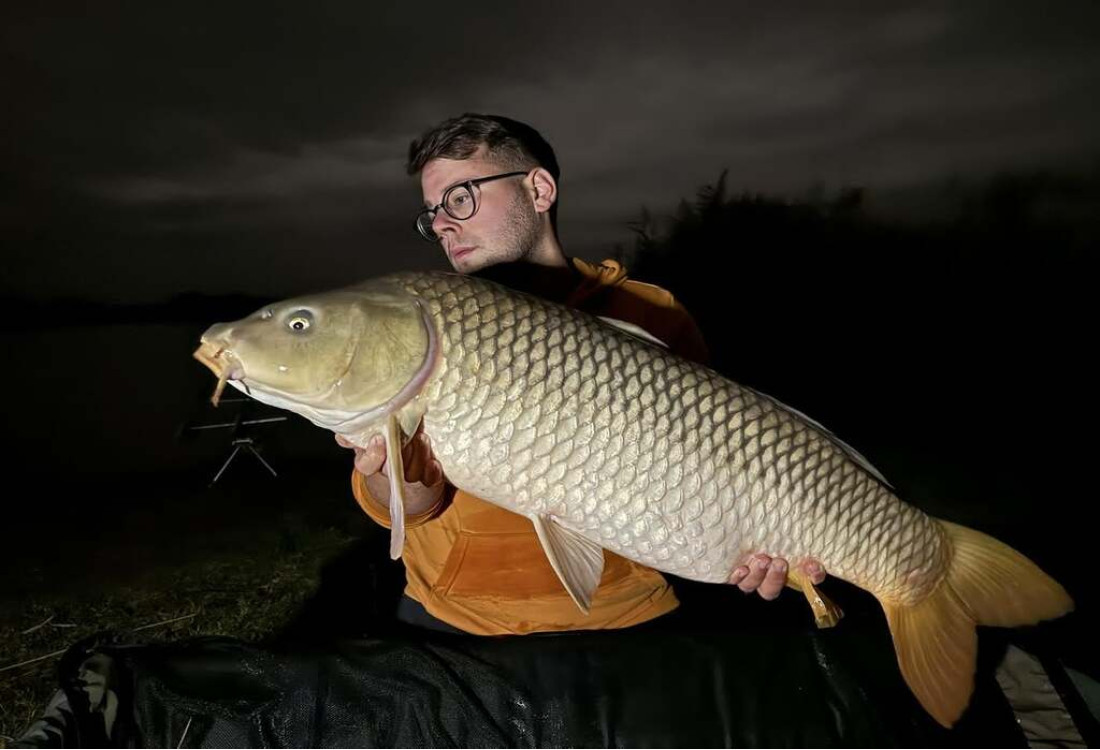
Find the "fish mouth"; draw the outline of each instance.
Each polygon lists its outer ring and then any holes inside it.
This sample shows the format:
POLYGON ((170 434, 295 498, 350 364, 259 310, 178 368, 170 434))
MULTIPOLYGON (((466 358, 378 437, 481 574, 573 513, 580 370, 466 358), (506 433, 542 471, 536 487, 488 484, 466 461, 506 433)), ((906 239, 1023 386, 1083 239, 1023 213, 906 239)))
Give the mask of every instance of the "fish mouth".
POLYGON ((193 352, 193 357, 207 367, 219 378, 211 399, 213 406, 217 407, 226 383, 230 380, 243 380, 243 367, 231 351, 221 344, 203 339, 198 349, 193 352))

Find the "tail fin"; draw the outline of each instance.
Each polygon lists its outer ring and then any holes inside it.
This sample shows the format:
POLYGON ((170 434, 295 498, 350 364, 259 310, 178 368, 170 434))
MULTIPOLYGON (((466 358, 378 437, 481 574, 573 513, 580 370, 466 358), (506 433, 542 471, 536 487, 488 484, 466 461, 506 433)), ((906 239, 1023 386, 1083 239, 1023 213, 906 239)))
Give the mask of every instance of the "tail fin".
POLYGON ((1073 602, 1064 589, 1028 559, 1008 546, 982 533, 940 520, 951 543, 952 551, 946 578, 928 597, 912 606, 883 602, 902 675, 924 708, 944 727, 951 727, 965 710, 973 690, 977 651, 976 625, 1007 627, 1027 625, 1063 615, 1073 609, 1073 602))

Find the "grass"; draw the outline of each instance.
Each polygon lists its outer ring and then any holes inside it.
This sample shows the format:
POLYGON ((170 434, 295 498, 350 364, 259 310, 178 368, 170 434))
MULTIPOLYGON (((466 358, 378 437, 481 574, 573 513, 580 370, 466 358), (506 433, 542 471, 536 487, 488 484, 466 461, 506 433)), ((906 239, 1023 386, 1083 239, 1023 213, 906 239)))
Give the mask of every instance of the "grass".
POLYGON ((313 503, 319 495, 290 480, 265 486, 267 501, 276 495, 275 512, 263 513, 241 497, 242 485, 201 492, 179 491, 136 527, 116 507, 113 522, 93 533, 75 534, 81 523, 68 530, 68 541, 59 540, 56 532, 24 535, 40 542, 8 557, 15 564, 0 577, 0 746, 6 746, 36 720, 58 686, 56 667, 61 652, 85 637, 109 630, 133 643, 153 643, 207 635, 229 636, 251 641, 266 639, 288 623, 318 587, 322 566, 358 540, 356 510, 341 480, 326 486, 322 493, 331 500, 313 503))

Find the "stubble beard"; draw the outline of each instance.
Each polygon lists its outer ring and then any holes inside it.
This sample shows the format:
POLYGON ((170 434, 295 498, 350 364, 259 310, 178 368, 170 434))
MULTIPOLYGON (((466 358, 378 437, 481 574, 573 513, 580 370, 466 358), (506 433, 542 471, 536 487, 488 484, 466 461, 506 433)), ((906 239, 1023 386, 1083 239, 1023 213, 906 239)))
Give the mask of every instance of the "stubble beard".
POLYGON ((538 216, 522 191, 517 191, 511 202, 507 214, 509 218, 502 227, 491 248, 482 246, 483 254, 476 265, 463 269, 462 273, 472 273, 497 264, 528 261, 533 256, 539 240, 539 225, 538 216))

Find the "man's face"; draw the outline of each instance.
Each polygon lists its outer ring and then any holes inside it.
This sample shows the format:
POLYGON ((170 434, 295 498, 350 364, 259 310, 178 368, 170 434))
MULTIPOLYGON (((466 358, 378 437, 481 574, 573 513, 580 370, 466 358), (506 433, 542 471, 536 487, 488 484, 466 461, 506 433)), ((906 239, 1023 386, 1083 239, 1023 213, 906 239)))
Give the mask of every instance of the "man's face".
MULTIPOLYGON (((495 264, 520 260, 529 255, 537 243, 540 227, 539 220, 524 184, 525 178, 518 176, 487 182, 475 187, 478 208, 474 216, 465 220, 455 220, 441 208, 437 212, 432 226, 452 266, 461 273, 471 273, 495 264)), ((446 189, 465 181, 513 171, 486 158, 484 146, 468 159, 458 160, 439 158, 428 162, 421 172, 421 185, 424 202, 427 207, 438 206, 446 189)))

